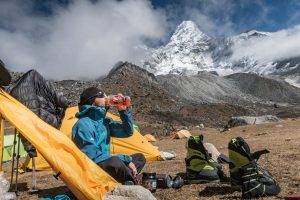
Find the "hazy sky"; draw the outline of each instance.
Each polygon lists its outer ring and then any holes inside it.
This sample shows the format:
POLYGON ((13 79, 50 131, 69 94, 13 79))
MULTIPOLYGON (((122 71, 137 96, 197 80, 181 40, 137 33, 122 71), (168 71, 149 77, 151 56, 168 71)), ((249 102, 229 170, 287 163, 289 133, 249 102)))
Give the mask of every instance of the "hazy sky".
POLYGON ((199 26, 200 30, 213 37, 230 36, 252 29, 275 32, 277 43, 273 40, 260 42, 263 47, 255 45, 249 47, 241 46, 235 54, 235 58, 243 57, 245 52, 249 52, 260 59, 266 57, 270 59, 283 53, 295 52, 292 56, 298 55, 299 38, 300 10, 300 1, 296 0, 216 0, 117 0, 95 0, 91 1, 85 0, 0 0, 0 57, 6 64, 9 69, 15 71, 25 71, 34 68, 47 78, 62 79, 95 78, 107 74, 113 65, 120 60, 133 62, 138 64, 143 56, 143 52, 137 47, 146 45, 150 46, 166 43, 178 24, 184 20, 192 20, 199 26), (255 52, 270 47, 273 51, 268 54, 264 50, 262 55, 255 52), (277 45, 274 51, 273 45, 277 45))

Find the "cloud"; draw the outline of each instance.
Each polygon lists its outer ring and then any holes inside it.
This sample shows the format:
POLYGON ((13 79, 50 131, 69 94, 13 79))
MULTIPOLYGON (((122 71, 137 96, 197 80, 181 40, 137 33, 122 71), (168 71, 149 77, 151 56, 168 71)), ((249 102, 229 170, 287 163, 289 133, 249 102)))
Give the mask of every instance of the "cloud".
POLYGON ((234 51, 232 57, 233 60, 238 60, 244 57, 249 57, 260 62, 269 62, 289 58, 300 56, 300 48, 299 50, 300 42, 300 27, 299 25, 289 29, 281 30, 273 33, 268 37, 254 38, 238 43, 234 47, 234 51))
MULTIPOLYGON (((191 0, 177 1, 175 0, 174 3, 168 6, 167 13, 169 21, 178 23, 175 25, 178 25, 183 20, 190 20, 195 22, 202 31, 210 36, 215 37, 219 37, 235 35, 248 30, 258 28, 264 27, 268 27, 274 23, 274 19, 270 14, 274 9, 271 4, 267 3, 263 1, 246 1, 224 0, 191 0)), ((173 24, 173 31, 176 27, 173 24)))
POLYGON ((234 8, 235 4, 233 0, 186 0, 184 1, 177 1, 177 3, 171 4, 167 7, 167 16, 173 30, 174 31, 177 25, 183 20, 190 20, 196 23, 201 31, 211 36, 229 35, 234 33, 234 29, 232 20, 230 18, 234 12, 234 8))
POLYGON ((186 0, 185 3, 185 10, 186 16, 197 24, 201 30, 205 32, 211 36, 229 35, 234 33, 233 21, 229 18, 233 15, 235 5, 234 1, 230 0, 203 0, 199 1, 193 0, 186 0))
POLYGON ((0 52, 1 58, 12 71, 25 71, 32 68, 36 69, 47 78, 59 79, 95 78, 107 74, 113 65, 120 60, 133 62, 138 64, 144 54, 135 47, 145 45, 146 39, 160 39, 165 37, 167 24, 165 14, 159 10, 154 10, 149 0, 136 0, 118 1, 106 0, 95 2, 76 0, 66 8, 56 7, 54 15, 36 17, 29 12, 31 6, 16 0, 1 2, 0 11, 0 17, 3 19, 0 24, 0 52))

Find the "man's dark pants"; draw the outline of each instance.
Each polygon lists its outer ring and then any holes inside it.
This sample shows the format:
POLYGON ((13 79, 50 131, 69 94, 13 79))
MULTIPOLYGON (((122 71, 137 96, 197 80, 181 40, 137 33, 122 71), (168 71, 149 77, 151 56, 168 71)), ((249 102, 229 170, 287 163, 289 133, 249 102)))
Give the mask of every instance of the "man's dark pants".
MULTIPOLYGON (((116 180, 121 183, 123 183, 127 181, 132 181, 135 183, 136 183, 131 171, 125 164, 122 160, 115 156, 112 156, 112 157, 102 162, 98 163, 99 166, 116 180)), ((138 173, 140 173, 146 162, 146 160, 143 154, 139 153, 137 153, 132 155, 131 154, 132 160, 132 161, 135 165, 138 173)))

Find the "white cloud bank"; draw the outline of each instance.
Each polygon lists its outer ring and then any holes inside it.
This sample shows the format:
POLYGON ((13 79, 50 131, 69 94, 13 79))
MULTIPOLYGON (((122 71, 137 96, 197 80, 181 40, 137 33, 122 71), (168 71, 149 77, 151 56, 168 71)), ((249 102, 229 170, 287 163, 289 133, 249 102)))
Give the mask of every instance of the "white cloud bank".
POLYGON ((244 57, 248 57, 254 60, 261 62, 270 62, 300 56, 300 25, 290 29, 282 30, 272 33, 267 37, 255 38, 248 40, 244 42, 238 43, 234 46, 234 50, 232 58, 234 60, 238 60, 244 57))
POLYGON ((34 18, 34 16, 26 14, 26 4, 16 0, 0 3, 0 18, 5 17, 7 23, 1 25, 6 28, 0 29, 0 57, 6 64, 8 68, 13 71, 25 71, 34 68, 47 78, 60 79, 95 78, 107 74, 113 65, 119 60, 139 63, 143 53, 136 49, 137 46, 145 44, 145 39, 158 39, 163 38, 166 34, 166 19, 165 14, 158 10, 154 10, 151 4, 148 0, 128 0, 119 2, 110 0, 105 0, 94 3, 86 1, 77 0, 66 9, 56 9, 55 14, 50 17, 44 17, 34 18))

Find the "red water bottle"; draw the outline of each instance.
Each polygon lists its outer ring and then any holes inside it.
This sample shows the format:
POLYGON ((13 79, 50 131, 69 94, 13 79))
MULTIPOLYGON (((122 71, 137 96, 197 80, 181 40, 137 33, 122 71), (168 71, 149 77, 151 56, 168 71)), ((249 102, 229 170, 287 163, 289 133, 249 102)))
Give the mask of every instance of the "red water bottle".
POLYGON ((126 106, 126 107, 130 106, 131 102, 131 100, 129 96, 112 95, 110 95, 106 98, 108 98, 108 104, 111 106, 126 106))

